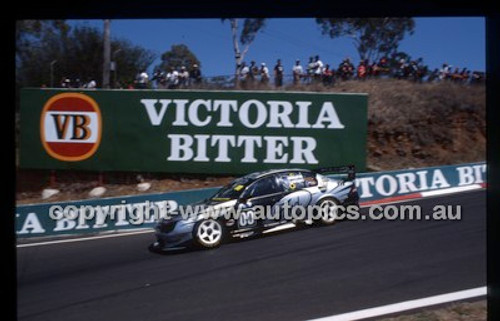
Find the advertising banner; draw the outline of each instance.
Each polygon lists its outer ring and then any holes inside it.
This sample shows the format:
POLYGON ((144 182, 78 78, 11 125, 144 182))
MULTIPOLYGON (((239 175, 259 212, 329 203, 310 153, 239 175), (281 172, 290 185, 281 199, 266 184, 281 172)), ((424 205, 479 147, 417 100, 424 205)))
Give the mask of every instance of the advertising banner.
POLYGON ((130 171, 188 173, 240 174, 272 168, 316 168, 354 164, 359 171, 365 170, 367 129, 367 95, 300 92, 154 90, 84 90, 22 89, 21 96, 20 165, 24 168, 41 169, 66 169, 100 171, 130 171))

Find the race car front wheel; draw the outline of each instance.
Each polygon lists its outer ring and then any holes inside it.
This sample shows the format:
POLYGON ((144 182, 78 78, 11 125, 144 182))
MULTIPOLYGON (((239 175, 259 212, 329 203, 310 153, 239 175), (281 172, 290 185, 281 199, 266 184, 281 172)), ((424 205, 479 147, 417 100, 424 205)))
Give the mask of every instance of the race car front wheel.
POLYGON ((198 222, 195 226, 193 231, 194 235, 193 236, 196 244, 204 248, 214 248, 220 246, 224 238, 224 228, 220 222, 216 220, 212 219, 209 219, 198 222))

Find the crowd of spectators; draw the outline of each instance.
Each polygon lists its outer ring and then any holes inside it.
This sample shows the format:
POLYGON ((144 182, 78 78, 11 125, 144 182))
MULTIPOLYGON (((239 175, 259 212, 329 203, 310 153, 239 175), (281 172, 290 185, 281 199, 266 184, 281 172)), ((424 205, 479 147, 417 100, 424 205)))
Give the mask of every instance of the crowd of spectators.
MULTIPOLYGON (((86 81, 83 81, 79 78, 74 78, 72 79, 66 76, 61 78, 59 86, 61 88, 80 88, 93 89, 97 88, 97 82, 93 79, 91 78, 86 81)), ((47 87, 46 85, 42 85, 42 87, 47 87)))
POLYGON ((193 64, 189 69, 184 66, 176 67, 178 68, 169 67, 167 71, 157 70, 153 75, 151 81, 153 82, 152 87, 158 89, 169 89, 186 88, 201 84, 202 80, 201 72, 197 64, 193 64))
MULTIPOLYGON (((356 67, 350 58, 344 58, 336 68, 324 63, 318 55, 309 57, 308 64, 303 67, 299 58, 291 68, 291 74, 286 74, 285 69, 280 59, 277 59, 272 71, 273 84, 275 88, 283 87, 285 83, 290 83, 295 86, 299 85, 320 84, 327 86, 334 86, 338 81, 357 80, 361 81, 372 78, 390 78, 411 80, 417 82, 450 82, 464 84, 473 84, 484 83, 485 77, 484 72, 472 71, 466 68, 460 68, 444 63, 441 68, 437 68, 431 71, 423 63, 421 58, 416 60, 380 58, 378 61, 360 60, 356 67)), ((208 80, 203 78, 200 69, 196 63, 191 66, 182 66, 175 68, 170 67, 165 71, 157 69, 151 78, 146 71, 140 72, 133 81, 126 85, 126 89, 172 89, 195 88, 208 80)), ((265 62, 258 64, 252 60, 248 66, 244 61, 238 66, 236 78, 231 81, 241 88, 268 87, 271 79, 271 74, 265 62)), ((96 88, 98 83, 93 79, 89 79, 83 83, 78 77, 73 80, 67 77, 62 77, 60 88, 96 88)), ((113 88, 125 88, 120 84, 114 84, 113 88)))
POLYGON ((444 63, 440 69, 437 68, 430 72, 427 78, 427 82, 446 81, 450 81, 456 83, 475 84, 479 83, 483 83, 485 79, 485 74, 482 72, 468 70, 467 68, 454 67, 446 63, 444 63))
MULTIPOLYGON (((202 84, 202 79, 201 72, 197 64, 193 64, 189 71, 184 65, 178 68, 169 68, 167 72, 165 72, 158 70, 150 77, 146 71, 142 71, 136 75, 135 79, 125 84, 117 83, 113 83, 111 87, 121 89, 172 89, 193 87, 193 85, 202 84)), ((94 79, 90 79, 86 82, 82 82, 79 78, 62 77, 58 88, 83 88, 92 89, 97 88, 97 83, 94 79)), ((42 85, 42 87, 47 87, 46 85, 42 85)))
MULTIPOLYGON (((469 84, 480 83, 484 81, 485 77, 484 73, 456 67, 452 69, 452 66, 445 63, 441 69, 436 69, 430 73, 427 67, 423 64, 422 59, 410 60, 403 58, 396 60, 383 57, 376 61, 371 62, 367 59, 361 60, 357 66, 354 65, 350 58, 344 58, 336 68, 324 63, 318 55, 310 57, 308 63, 303 67, 300 60, 297 59, 291 69, 291 77, 293 85, 308 84, 322 84, 326 86, 333 86, 337 81, 356 80, 363 80, 371 78, 387 78, 406 79, 418 82, 432 82, 449 81, 457 83, 469 84)), ((267 84, 269 81, 269 71, 264 62, 259 69, 253 60, 249 67, 243 62, 238 69, 239 85, 244 88, 258 81, 262 84, 267 84)), ((282 87, 284 83, 285 73, 280 59, 278 59, 274 69, 274 87, 282 87)))

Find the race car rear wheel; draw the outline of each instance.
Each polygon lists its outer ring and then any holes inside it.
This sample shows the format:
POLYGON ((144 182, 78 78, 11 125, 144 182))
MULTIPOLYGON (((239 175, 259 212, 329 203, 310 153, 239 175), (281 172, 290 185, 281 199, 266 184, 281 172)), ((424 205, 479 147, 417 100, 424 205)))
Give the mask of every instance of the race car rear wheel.
POLYGON ((197 223, 194 228, 193 232, 193 236, 196 244, 204 248, 213 248, 217 247, 221 245, 224 238, 225 233, 224 228, 220 222, 216 220, 212 219, 207 219, 197 223))
POLYGON ((335 200, 331 198, 321 200, 318 204, 320 208, 321 214, 319 222, 322 225, 332 225, 336 223, 337 219, 336 215, 338 207, 338 202, 335 200))

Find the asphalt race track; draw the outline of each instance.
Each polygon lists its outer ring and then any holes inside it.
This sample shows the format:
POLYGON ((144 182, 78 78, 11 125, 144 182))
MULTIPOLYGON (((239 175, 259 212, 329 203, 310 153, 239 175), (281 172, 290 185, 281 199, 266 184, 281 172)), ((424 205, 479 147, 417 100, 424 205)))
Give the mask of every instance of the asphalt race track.
POLYGON ((292 230, 264 237, 226 244, 215 250, 163 255, 151 253, 146 249, 153 240, 153 233, 113 238, 21 248, 17 248, 18 306, 18 320, 188 320, 199 319, 222 320, 302 320, 326 316, 478 287, 486 286, 486 191, 482 190, 410 201, 404 204, 420 204, 424 214, 430 212, 435 205, 462 205, 462 221, 347 221, 328 227, 292 230))

